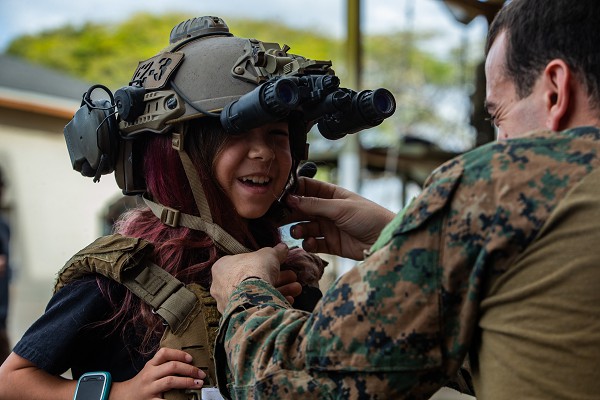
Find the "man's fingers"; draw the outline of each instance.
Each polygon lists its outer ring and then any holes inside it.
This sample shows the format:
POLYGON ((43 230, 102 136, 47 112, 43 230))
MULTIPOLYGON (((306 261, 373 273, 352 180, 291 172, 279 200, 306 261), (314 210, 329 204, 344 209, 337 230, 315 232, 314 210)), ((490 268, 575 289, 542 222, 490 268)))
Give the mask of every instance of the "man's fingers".
POLYGON ((307 251, 313 253, 329 253, 329 249, 321 229, 318 223, 308 222, 306 223, 302 223, 295 225, 290 228, 290 235, 295 239, 303 239, 302 244, 302 248, 307 251))
POLYGON ((295 282, 279 287, 276 289, 285 297, 295 297, 299 295, 302 291, 302 287, 300 283, 296 282, 295 282))
POLYGON ((297 221, 306 220, 314 220, 318 219, 330 221, 336 221, 340 218, 340 213, 344 211, 347 207, 344 200, 336 199, 324 199, 316 197, 304 197, 288 196, 287 200, 288 206, 298 214, 301 214, 297 221))
POLYGON ((279 275, 279 278, 275 285, 277 287, 283 286, 287 284, 292 283, 297 281, 297 276, 295 272, 291 270, 284 270, 286 271, 281 271, 279 275))
POLYGON ((299 177, 298 181, 298 185, 296 189, 295 194, 300 196, 317 197, 329 199, 333 197, 336 190, 336 186, 332 184, 314 179, 310 178, 303 177, 299 177))
POLYGON ((322 237, 321 229, 319 223, 315 222, 304 222, 292 226, 290 229, 290 235, 295 239, 306 239, 312 237, 322 237))
POLYGON ((331 250, 326 240, 322 239, 318 239, 311 237, 312 238, 305 239, 302 244, 303 249, 309 252, 314 253, 337 254, 331 250))

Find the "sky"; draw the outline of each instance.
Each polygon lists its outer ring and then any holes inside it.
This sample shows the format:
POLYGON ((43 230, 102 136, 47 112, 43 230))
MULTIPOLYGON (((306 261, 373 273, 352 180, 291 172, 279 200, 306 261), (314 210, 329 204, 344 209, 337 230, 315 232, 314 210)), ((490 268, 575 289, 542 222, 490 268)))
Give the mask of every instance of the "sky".
MULTIPOLYGON (((225 19, 242 17, 280 20, 293 27, 312 29, 341 38, 346 32, 345 0, 309 0, 297 1, 263 0, 256 1, 240 0, 104 0, 100 1, 78 0, 0 0, 0 52, 4 50, 11 39, 23 34, 32 34, 69 24, 78 26, 87 22, 106 23, 114 23, 126 19, 133 14, 142 11, 156 13, 181 11, 199 16, 208 15, 215 15, 225 19)), ((362 13, 361 26, 366 33, 381 33, 410 27, 411 22, 406 17, 408 13, 413 13, 412 27, 416 29, 435 29, 444 32, 444 39, 455 43, 459 41, 463 32, 481 37, 485 32, 483 24, 475 21, 465 27, 454 20, 447 8, 440 0, 361 0, 362 13)))

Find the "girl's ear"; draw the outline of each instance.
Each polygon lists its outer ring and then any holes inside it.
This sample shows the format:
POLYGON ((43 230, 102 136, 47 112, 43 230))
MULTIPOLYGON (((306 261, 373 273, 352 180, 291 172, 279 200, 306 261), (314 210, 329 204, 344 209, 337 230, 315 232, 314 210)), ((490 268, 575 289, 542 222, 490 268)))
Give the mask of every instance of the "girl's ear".
POLYGON ((569 116, 570 107, 572 107, 572 100, 571 86, 573 77, 571 70, 567 64, 562 59, 554 59, 548 63, 543 73, 544 85, 544 99, 547 112, 547 119, 546 124, 548 129, 555 131, 561 130, 561 128, 569 116))

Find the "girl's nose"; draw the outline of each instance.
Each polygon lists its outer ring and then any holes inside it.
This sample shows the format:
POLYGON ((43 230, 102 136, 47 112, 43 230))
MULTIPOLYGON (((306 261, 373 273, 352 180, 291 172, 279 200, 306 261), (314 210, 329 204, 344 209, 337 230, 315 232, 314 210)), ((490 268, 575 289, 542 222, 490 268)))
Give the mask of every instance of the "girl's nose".
POLYGON ((275 157, 275 153, 272 145, 269 139, 268 135, 255 133, 250 135, 249 139, 249 150, 248 154, 249 158, 260 159, 264 161, 270 161, 275 157))

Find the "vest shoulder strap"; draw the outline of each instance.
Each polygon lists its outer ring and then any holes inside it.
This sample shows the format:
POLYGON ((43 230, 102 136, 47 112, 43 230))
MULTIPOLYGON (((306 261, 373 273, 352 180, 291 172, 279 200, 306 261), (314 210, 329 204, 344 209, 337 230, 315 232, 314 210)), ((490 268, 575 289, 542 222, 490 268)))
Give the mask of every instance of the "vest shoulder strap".
POLYGON ((124 285, 134 294, 153 308, 153 310, 165 320, 173 331, 177 331, 192 312, 197 301, 197 297, 194 292, 186 288, 184 284, 159 266, 151 262, 148 257, 153 250, 153 246, 150 242, 137 238, 127 237, 117 234, 101 237, 74 255, 59 272, 54 291, 56 292, 67 283, 88 274, 97 273, 109 278, 124 285))
POLYGON ((141 239, 122 236, 122 235, 115 234, 98 238, 92 243, 75 254, 63 267, 59 272, 55 285, 54 292, 58 291, 61 288, 67 283, 92 273, 97 273, 121 283, 122 281, 122 273, 139 265, 141 261, 147 257, 153 250, 152 244, 141 239))
MULTIPOLYGON (((206 386, 216 385, 216 374, 213 357, 215 340, 220 314, 216 308, 216 302, 207 290, 196 284, 185 285, 171 274, 152 262, 149 257, 153 249, 153 244, 144 240, 115 234, 99 238, 73 256, 60 271, 55 286, 55 292, 68 283, 89 274, 98 273, 123 285, 152 308, 154 312, 163 318, 169 327, 165 332, 161 341, 161 346, 181 349, 191 354, 194 358, 194 363, 209 375, 205 382, 206 386)), ((190 398, 180 391, 174 390, 165 394, 165 398, 174 400, 190 398)))
MULTIPOLYGON (((74 255, 59 272, 54 289, 54 293, 68 283, 90 274, 100 274, 125 286, 135 295, 152 307, 153 311, 164 319, 168 326, 161 340, 161 347, 177 348, 190 353, 194 359, 194 364, 206 372, 205 387, 217 386, 214 358, 214 345, 221 316, 216 307, 216 302, 208 290, 197 284, 185 285, 172 275, 151 261, 150 256, 154 247, 150 242, 137 238, 127 237, 117 234, 101 237, 74 255)), ((163 395, 167 400, 185 400, 201 398, 200 391, 192 390, 170 390, 163 395)))

